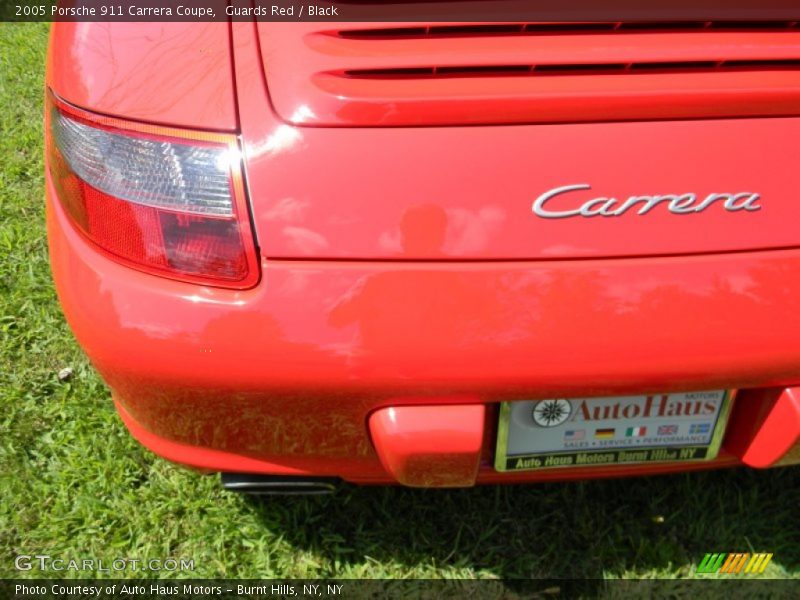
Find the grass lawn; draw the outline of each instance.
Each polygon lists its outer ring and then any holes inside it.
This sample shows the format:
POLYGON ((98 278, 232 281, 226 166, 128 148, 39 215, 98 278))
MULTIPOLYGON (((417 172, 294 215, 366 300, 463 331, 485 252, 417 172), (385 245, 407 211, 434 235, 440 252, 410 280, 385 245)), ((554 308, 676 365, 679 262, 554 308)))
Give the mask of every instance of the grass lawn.
MULTIPOLYGON (((558 577, 690 577, 705 552, 764 551, 775 553, 766 576, 800 578, 800 468, 760 472, 741 470, 643 479, 425 492, 398 488, 344 489, 331 497, 251 501, 221 491, 217 478, 190 473, 153 456, 130 438, 113 409, 109 393, 76 344, 63 319, 50 279, 44 226, 41 131, 43 65, 47 33, 46 24, 0 24, 0 340, 0 577, 14 577, 13 557, 19 554, 48 554, 55 558, 95 559, 180 557, 194 559, 195 570, 182 576, 209 577, 470 577, 495 578, 558 577), (75 370, 71 381, 59 384, 57 372, 67 365, 75 370)), ((20 575, 42 576, 36 569, 20 575)))

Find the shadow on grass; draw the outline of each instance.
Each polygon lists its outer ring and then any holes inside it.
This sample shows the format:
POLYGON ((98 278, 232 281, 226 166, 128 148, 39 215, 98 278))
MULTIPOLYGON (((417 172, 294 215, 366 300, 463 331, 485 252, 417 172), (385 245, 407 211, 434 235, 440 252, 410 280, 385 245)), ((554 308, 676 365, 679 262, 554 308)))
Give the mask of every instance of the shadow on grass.
POLYGON ((341 565, 373 559, 383 565, 397 565, 424 575, 427 567, 449 567, 507 579, 550 578, 602 578, 605 574, 662 577, 688 576, 706 552, 773 552, 775 565, 791 572, 800 567, 800 544, 798 540, 798 490, 800 486, 800 468, 765 471, 736 470, 641 478, 550 484, 483 487, 466 490, 439 491, 384 487, 345 487, 330 497, 258 497, 248 500, 249 507, 256 512, 264 525, 297 547, 318 552, 341 565))

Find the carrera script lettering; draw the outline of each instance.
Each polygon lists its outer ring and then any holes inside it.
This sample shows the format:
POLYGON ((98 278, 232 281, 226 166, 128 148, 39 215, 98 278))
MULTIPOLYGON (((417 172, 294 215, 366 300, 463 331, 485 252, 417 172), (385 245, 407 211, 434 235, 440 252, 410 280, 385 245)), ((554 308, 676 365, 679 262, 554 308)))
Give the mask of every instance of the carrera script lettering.
POLYGON ((701 212, 713 205, 720 204, 728 212, 746 211, 758 211, 763 207, 758 203, 761 195, 751 192, 727 193, 711 193, 703 198, 693 193, 654 195, 631 196, 624 200, 620 200, 614 197, 599 197, 587 200, 580 204, 572 198, 571 192, 592 189, 590 185, 582 183, 554 188, 542 194, 533 202, 532 209, 533 213, 542 218, 554 219, 576 217, 619 217, 634 208, 637 215, 645 215, 662 203, 671 214, 688 214, 701 212))

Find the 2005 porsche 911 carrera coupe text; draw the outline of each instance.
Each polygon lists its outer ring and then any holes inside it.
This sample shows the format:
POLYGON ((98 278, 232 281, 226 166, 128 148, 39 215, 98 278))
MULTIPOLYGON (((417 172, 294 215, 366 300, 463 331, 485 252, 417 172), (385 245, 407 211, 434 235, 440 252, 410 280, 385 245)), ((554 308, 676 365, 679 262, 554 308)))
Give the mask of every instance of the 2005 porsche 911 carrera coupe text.
POLYGON ((800 210, 796 180, 800 147, 800 23, 792 21, 726 19, 724 6, 716 20, 685 15, 669 21, 654 6, 652 20, 500 23, 357 22, 55 23, 50 38, 45 109, 47 214, 51 262, 60 301, 77 338, 107 383, 123 421, 140 443, 172 461, 223 475, 227 487, 244 491, 324 491, 337 481, 440 487, 661 473, 726 466, 768 467, 800 463, 800 210))

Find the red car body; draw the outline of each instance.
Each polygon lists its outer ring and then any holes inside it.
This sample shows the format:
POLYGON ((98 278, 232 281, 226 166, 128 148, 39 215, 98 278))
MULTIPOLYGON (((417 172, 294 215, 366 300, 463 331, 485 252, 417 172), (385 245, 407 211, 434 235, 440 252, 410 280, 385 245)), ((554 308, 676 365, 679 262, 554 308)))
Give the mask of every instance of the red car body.
POLYGON ((57 23, 52 30, 46 73, 50 110, 118 132, 220 140, 242 151, 236 194, 246 276, 220 284, 136 266, 99 247, 66 210, 52 153, 47 156, 47 220, 53 274, 64 312, 78 340, 109 386, 122 419, 139 442, 170 460, 211 471, 304 477, 321 475, 362 483, 450 486, 659 473, 733 465, 761 467, 800 462, 800 214, 794 171, 800 163, 800 29, 795 24, 609 25, 554 27, 512 24, 262 23, 57 23), (713 460, 547 469, 506 473, 494 469, 499 404, 510 400, 650 394, 714 389, 737 391, 719 454, 713 460))

